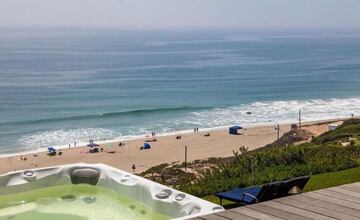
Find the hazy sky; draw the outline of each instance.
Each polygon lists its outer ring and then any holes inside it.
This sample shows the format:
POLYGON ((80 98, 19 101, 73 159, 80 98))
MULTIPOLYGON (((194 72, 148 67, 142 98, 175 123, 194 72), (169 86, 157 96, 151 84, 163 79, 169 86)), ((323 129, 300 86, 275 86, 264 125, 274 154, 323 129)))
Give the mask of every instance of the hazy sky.
POLYGON ((194 28, 198 27, 211 28, 223 27, 228 28, 234 27, 241 28, 269 29, 274 28, 322 28, 327 29, 331 28, 354 29, 360 30, 360 0, 0 0, 0 26, 34 26, 47 27, 66 26, 73 27, 80 26, 89 27, 111 27, 131 29, 172 28, 194 28))

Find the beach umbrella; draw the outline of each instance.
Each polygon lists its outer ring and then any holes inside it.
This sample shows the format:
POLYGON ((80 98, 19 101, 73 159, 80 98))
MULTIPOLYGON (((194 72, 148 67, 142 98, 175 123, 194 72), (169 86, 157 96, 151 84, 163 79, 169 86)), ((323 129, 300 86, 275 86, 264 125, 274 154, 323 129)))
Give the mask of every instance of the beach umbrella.
POLYGON ((48 152, 56 152, 56 149, 53 147, 48 147, 48 152))
POLYGON ((95 143, 90 143, 86 146, 91 147, 98 147, 99 145, 95 143))

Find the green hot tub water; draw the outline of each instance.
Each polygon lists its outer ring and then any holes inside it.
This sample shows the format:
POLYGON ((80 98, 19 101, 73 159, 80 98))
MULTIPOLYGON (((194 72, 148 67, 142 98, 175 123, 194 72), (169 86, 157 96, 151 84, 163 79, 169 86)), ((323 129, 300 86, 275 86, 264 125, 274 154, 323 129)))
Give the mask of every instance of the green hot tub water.
POLYGON ((154 212, 144 204, 125 196, 121 195, 103 187, 79 184, 81 185, 63 185, 37 189, 32 191, 0 196, 0 220, 65 220, 125 220, 161 220, 170 219, 170 217, 154 212))

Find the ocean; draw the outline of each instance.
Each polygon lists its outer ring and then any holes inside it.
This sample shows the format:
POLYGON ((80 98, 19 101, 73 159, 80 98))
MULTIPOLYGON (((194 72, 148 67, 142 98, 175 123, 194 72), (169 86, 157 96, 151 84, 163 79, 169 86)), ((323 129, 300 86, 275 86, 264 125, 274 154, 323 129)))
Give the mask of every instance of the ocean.
POLYGON ((352 33, 273 32, 220 30, 194 31, 137 31, 70 29, 11 29, 1 28, 0 33, 0 153, 11 153, 82 142, 92 139, 96 141, 129 138, 154 132, 161 134, 201 128, 209 128, 239 125, 248 126, 265 123, 269 124, 297 122, 298 109, 302 110, 303 121, 308 121, 360 115, 360 34, 352 33))

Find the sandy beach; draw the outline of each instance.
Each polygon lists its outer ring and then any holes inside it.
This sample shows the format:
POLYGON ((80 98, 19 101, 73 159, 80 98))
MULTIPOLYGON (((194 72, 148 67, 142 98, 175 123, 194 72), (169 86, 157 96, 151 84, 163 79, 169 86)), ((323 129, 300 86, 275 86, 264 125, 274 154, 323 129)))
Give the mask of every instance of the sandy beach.
MULTIPOLYGON (((140 150, 139 148, 144 144, 145 140, 150 138, 126 141, 124 146, 118 146, 119 142, 100 145, 105 151, 97 153, 89 153, 89 147, 76 147, 68 149, 62 149, 62 155, 50 156, 45 152, 23 155, 27 160, 19 160, 20 156, 13 156, 0 158, 0 173, 3 174, 12 171, 51 166, 64 164, 81 162, 88 163, 104 163, 120 169, 132 172, 132 165, 135 164, 137 173, 146 170, 150 167, 163 163, 168 163, 184 161, 184 149, 187 145, 188 153, 188 161, 192 161, 198 159, 204 159, 212 157, 228 157, 233 155, 233 150, 237 150, 241 146, 247 147, 251 150, 261 147, 276 140, 277 136, 277 132, 274 125, 270 126, 260 126, 248 128, 245 130, 241 130, 242 135, 230 135, 227 129, 210 131, 210 136, 203 136, 209 131, 203 131, 200 129, 199 133, 182 134, 180 139, 176 139, 177 135, 173 135, 157 137, 157 142, 150 142, 151 146, 151 150, 140 150)), ((328 121, 314 122, 305 123, 303 128, 311 132, 316 136, 328 130, 328 124, 335 123, 333 119, 328 121)), ((290 130, 290 124, 285 124, 280 126, 280 135, 290 130)), ((339 124, 341 120, 334 120, 339 124)))

